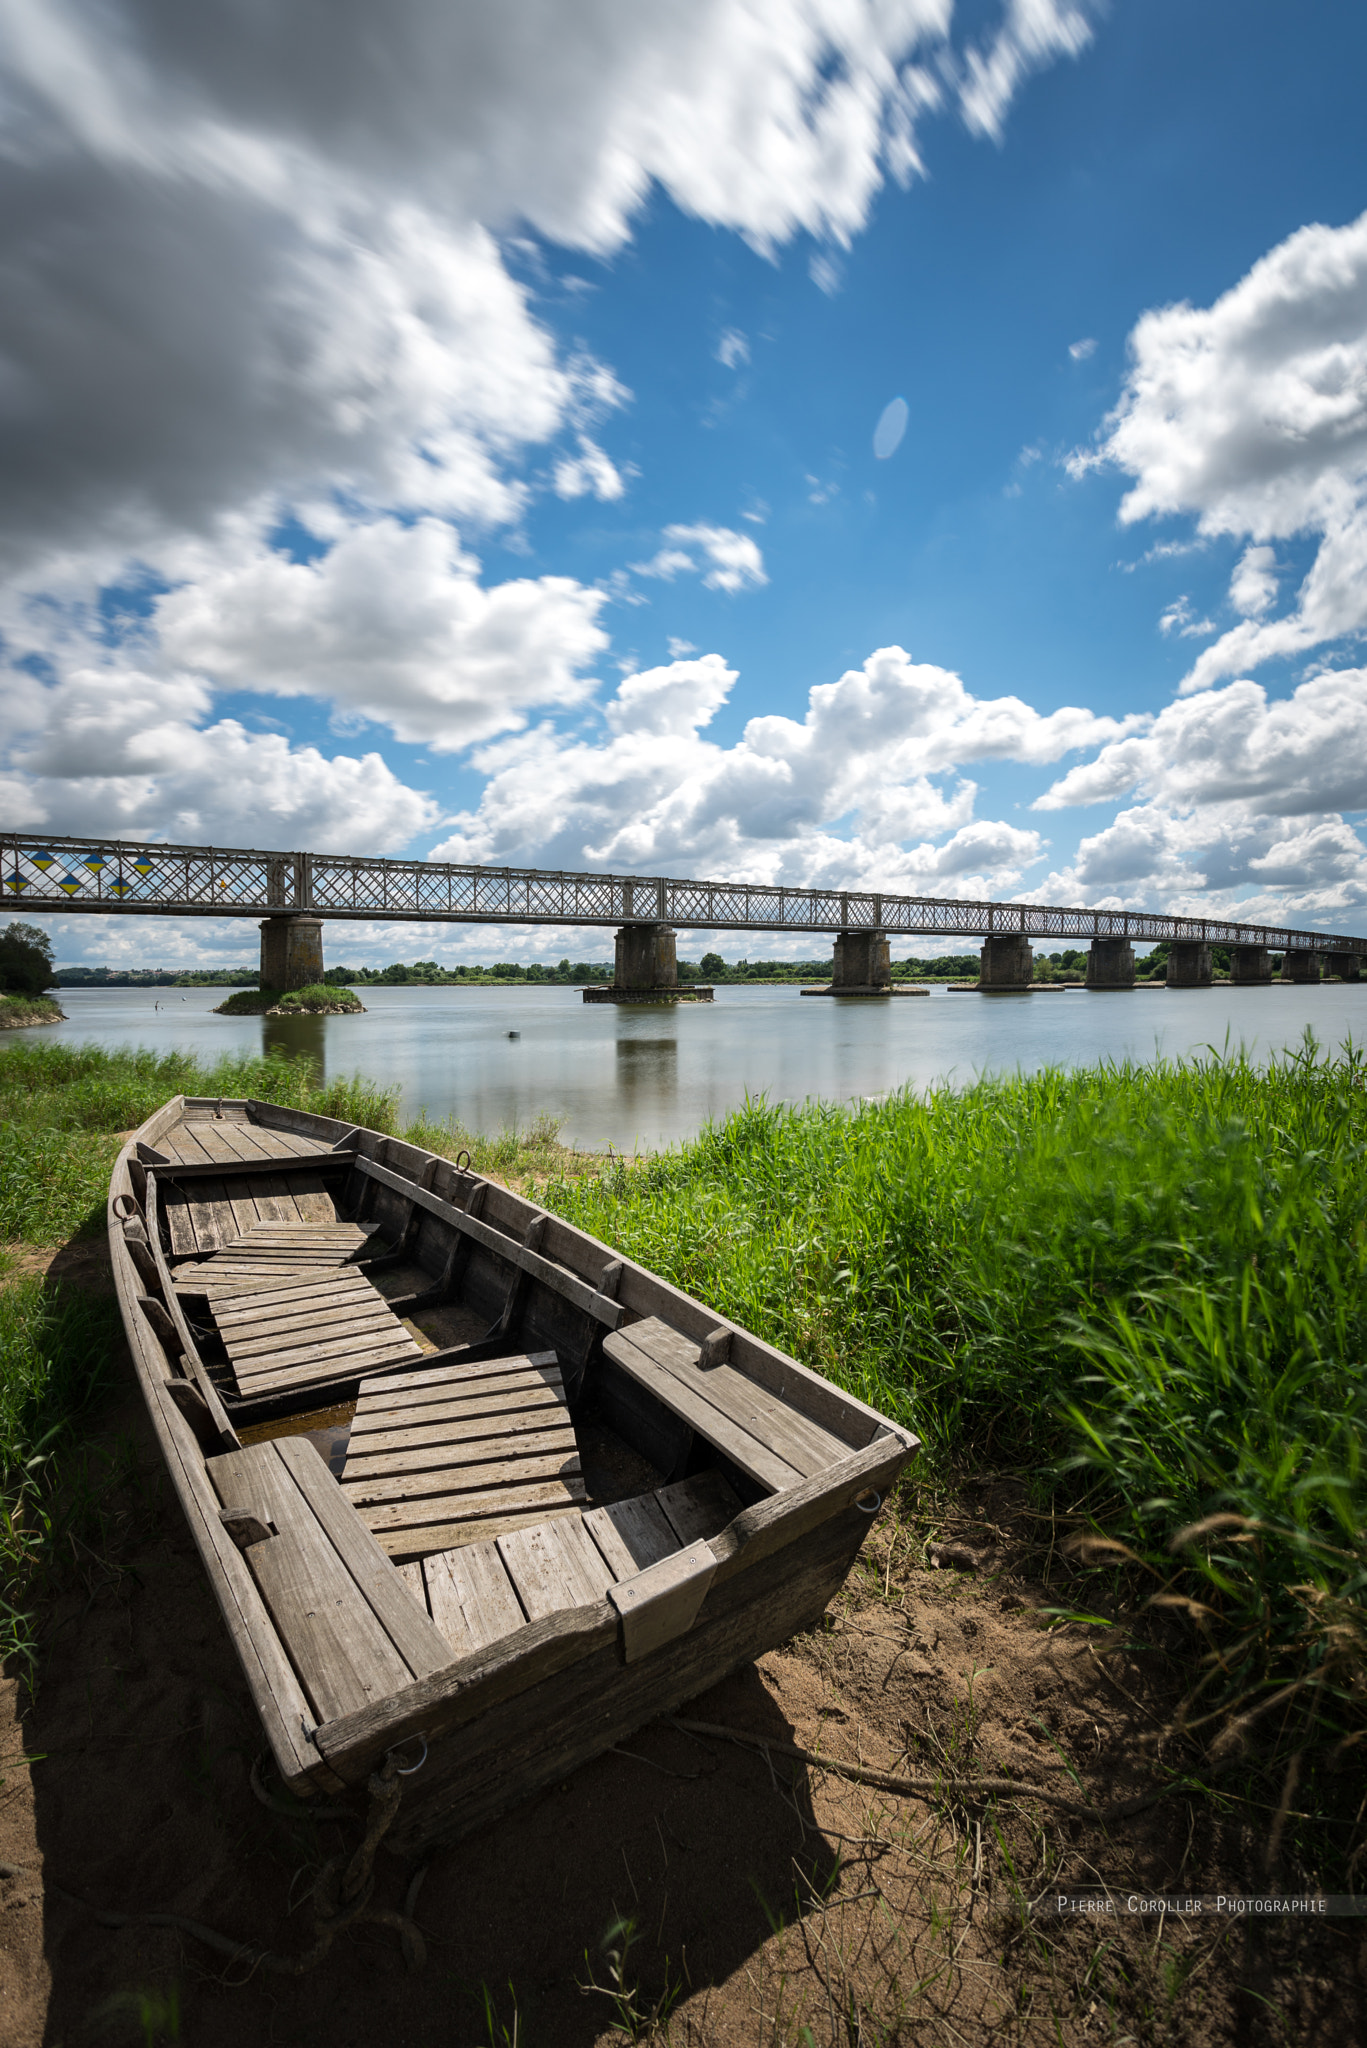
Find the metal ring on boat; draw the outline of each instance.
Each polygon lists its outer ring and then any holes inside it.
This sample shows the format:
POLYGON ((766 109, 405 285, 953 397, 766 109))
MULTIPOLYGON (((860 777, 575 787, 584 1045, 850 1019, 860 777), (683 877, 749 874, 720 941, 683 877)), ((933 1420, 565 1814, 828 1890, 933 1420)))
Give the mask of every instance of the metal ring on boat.
POLYGON ((131 1195, 121 1192, 114 1200, 112 1205, 114 1217, 121 1222, 141 1216, 135 1201, 131 1195))
POLYGON ((860 1511, 870 1516, 876 1515, 882 1504, 882 1495, 873 1489, 867 1489, 864 1493, 856 1497, 852 1504, 860 1511), (871 1498, 872 1505, 867 1504, 871 1498))
POLYGON ((422 1754, 417 1763, 408 1767, 396 1766, 396 1775, 412 1775, 421 1769, 427 1760, 428 1750, 428 1745, 425 1737, 420 1736, 416 1738, 422 1742, 422 1754))
POLYGON ((458 1169, 468 1171, 472 1168, 471 1155, 467 1149, 462 1148, 457 1154, 454 1163, 458 1169))

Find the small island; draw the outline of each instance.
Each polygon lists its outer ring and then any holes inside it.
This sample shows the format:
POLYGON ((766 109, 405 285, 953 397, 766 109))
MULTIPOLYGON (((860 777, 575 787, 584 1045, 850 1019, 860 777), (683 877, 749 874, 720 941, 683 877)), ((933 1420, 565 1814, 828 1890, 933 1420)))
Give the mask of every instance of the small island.
POLYGON ((350 1014, 364 1013, 364 1006, 350 988, 336 985, 314 984, 297 990, 244 989, 237 991, 215 1008, 215 1013, 233 1016, 250 1015, 280 1016, 350 1014))

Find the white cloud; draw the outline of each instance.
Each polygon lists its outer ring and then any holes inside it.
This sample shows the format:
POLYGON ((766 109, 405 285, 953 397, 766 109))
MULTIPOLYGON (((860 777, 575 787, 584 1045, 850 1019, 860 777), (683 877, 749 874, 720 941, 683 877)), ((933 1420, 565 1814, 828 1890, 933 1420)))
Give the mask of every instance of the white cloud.
POLYGON ((626 679, 605 709, 610 738, 566 744, 548 727, 489 746, 475 760, 488 780, 480 805, 457 820, 459 831, 434 852, 438 858, 604 865, 743 876, 798 884, 964 891, 1011 887, 1042 847, 1037 831, 973 817, 975 785, 961 777, 948 789, 935 780, 963 763, 990 758, 1042 763, 1139 729, 1145 720, 1110 721, 1071 707, 1043 717, 1018 699, 976 700, 957 676, 888 647, 834 683, 811 690, 804 720, 773 716, 750 719, 737 743, 724 747, 705 736, 736 678, 718 655, 679 662, 626 679))
POLYGON ((969 51, 960 101, 969 128, 999 141, 1004 131, 1005 114, 1027 76, 1060 58, 1079 56, 1092 39, 1090 17, 1096 0, 1008 0, 1000 26, 985 48, 969 51))
POLYGON ((721 334, 716 351, 716 359, 727 368, 735 368, 750 362, 750 350, 747 338, 741 331, 729 327, 721 334))
POLYGON ((671 659, 677 660, 698 653, 696 645, 680 637, 671 635, 667 640, 667 647, 671 659))
POLYGON ((570 500, 590 493, 601 501, 608 502, 621 498, 626 488, 626 475, 616 467, 604 451, 582 433, 578 438, 579 453, 577 457, 563 456, 556 465, 553 474, 553 487, 560 498, 570 500))
POLYGON ((671 581, 678 573, 702 573, 705 587, 733 592, 767 583, 762 554, 756 541, 729 528, 704 524, 673 524, 664 530, 665 547, 648 561, 631 565, 636 574, 671 581))
POLYGON ((1095 338, 1088 337, 1079 340, 1069 345, 1068 352, 1071 359, 1076 362, 1081 362, 1089 360, 1095 352, 1097 347, 1097 342, 1095 338))
POLYGON ((1274 658, 1292 656, 1367 631, 1367 214, 1345 227, 1306 226, 1277 246, 1208 309, 1179 304, 1145 314, 1131 336, 1132 369, 1096 452, 1074 457, 1074 472, 1108 461, 1135 479, 1120 508, 1123 523, 1172 514, 1194 517, 1201 536, 1233 535, 1258 545, 1245 549, 1231 582, 1230 601, 1245 618, 1201 654, 1181 687, 1197 692, 1274 658), (1266 618, 1276 598, 1274 540, 1315 535, 1319 548, 1290 613, 1266 618))
POLYGON ((1211 620, 1197 618, 1192 609, 1189 595, 1183 594, 1166 608, 1159 620, 1159 629, 1166 637, 1176 631, 1183 637, 1201 637, 1218 630, 1211 620))
POLYGON ((1246 617, 1257 617, 1267 611, 1275 600, 1277 592, 1276 555, 1272 546, 1250 546, 1245 549, 1232 577, 1230 587, 1230 601, 1234 609, 1246 617))
POLYGON ((1270 702, 1261 685, 1247 679, 1166 705, 1144 736, 1128 736, 1103 746, 1095 761, 1070 770, 1034 806, 1041 810, 1115 799, 1135 788, 1170 808, 1240 803, 1263 815, 1294 816, 1330 811, 1367 809, 1367 669, 1326 672, 1299 685, 1289 699, 1270 702))
POLYGON ((391 729, 398 736, 446 753, 521 724, 529 706, 576 704, 594 687, 583 671, 608 645, 598 617, 606 596, 564 577, 521 578, 486 588, 478 579, 479 567, 446 524, 428 517, 406 527, 389 518, 349 529, 320 560, 300 563, 258 544, 235 558, 208 561, 194 579, 157 602, 152 617, 165 661, 209 677, 218 687, 322 698, 391 729))
POLYGON ((8 734, 5 814, 14 821, 63 832, 284 848, 307 845, 321 851, 397 852, 418 832, 433 829, 440 814, 435 802, 401 783, 378 754, 324 756, 316 747, 292 747, 282 735, 249 733, 234 719, 204 724, 210 697, 202 686, 183 678, 166 681, 129 668, 76 671, 62 684, 9 693, 5 723, 8 734))
POLYGON ((843 279, 843 267, 837 256, 829 251, 819 251, 810 258, 808 269, 813 283, 829 298, 839 292, 843 279))

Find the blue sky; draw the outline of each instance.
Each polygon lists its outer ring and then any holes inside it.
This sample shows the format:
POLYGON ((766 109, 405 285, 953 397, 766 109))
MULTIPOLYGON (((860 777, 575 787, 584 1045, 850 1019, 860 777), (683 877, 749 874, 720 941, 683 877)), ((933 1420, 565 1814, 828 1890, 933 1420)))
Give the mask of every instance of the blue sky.
MULTIPOLYGON (((1360 932, 1367 902, 1367 187, 1360 136, 1367 21, 1360 7, 1076 0, 809 0, 623 9, 613 0, 509 0, 496 14, 404 0, 387 14, 388 69, 376 75, 360 0, 263 19, 223 0, 181 18, 151 3, 10 5, 7 294, 0 310, 0 687, 4 700, 0 807, 8 823, 56 832, 397 853, 1222 912, 1360 932), (874 431, 899 398, 906 430, 882 460, 874 431)), ((250 950, 249 927, 54 919, 59 959, 217 963, 250 950)), ((583 938, 374 928, 336 938, 348 960, 559 956, 583 938)))

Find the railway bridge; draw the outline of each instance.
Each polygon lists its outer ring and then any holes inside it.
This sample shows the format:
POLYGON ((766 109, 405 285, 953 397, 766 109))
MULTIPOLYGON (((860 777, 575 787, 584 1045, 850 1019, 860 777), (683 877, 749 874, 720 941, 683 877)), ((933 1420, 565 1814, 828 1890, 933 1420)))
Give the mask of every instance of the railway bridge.
POLYGON ((607 927, 617 932, 614 982, 601 998, 640 1002, 678 993, 675 938, 677 928, 833 935, 832 994, 877 995, 891 993, 889 942, 894 935, 975 938, 981 947, 980 988, 1006 993, 1030 987, 1034 938, 1088 942, 1087 987, 1101 991, 1134 987, 1136 943, 1169 941, 1168 985, 1197 988, 1211 984, 1213 946, 1229 947, 1235 984, 1267 984, 1278 952, 1283 980, 1315 983, 1325 971, 1351 981, 1360 978, 1367 939, 1292 928, 1157 913, 801 888, 755 883, 613 875, 300 852, 281 852, 75 837, 44 838, 0 829, 0 879, 11 906, 41 913, 253 918, 261 924, 261 986, 284 991, 315 983, 323 973, 322 927, 326 920, 607 927))

